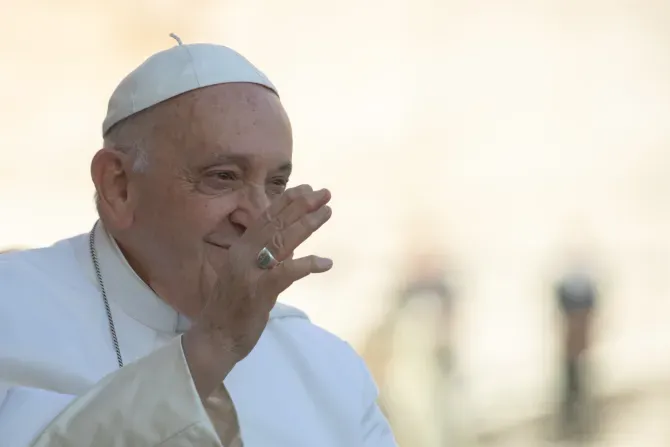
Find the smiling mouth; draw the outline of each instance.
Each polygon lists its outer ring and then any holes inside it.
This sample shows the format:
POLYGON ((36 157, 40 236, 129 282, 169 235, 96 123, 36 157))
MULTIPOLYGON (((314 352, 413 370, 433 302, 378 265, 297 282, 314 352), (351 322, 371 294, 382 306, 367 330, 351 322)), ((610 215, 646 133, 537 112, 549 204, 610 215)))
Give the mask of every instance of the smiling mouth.
POLYGON ((208 241, 204 241, 210 245, 223 249, 227 249, 226 250, 230 248, 230 244, 216 243, 217 242, 208 241))

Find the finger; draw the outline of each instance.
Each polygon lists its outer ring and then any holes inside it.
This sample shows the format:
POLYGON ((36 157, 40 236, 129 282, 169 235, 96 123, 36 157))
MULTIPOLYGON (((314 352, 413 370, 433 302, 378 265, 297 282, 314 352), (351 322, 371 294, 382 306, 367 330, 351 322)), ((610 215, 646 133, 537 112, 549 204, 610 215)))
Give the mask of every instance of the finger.
POLYGON ((330 201, 331 195, 327 189, 322 189, 318 191, 312 191, 300 194, 296 193, 290 194, 294 197, 290 201, 278 214, 266 216, 264 227, 260 230, 261 238, 266 244, 271 239, 276 232, 284 230, 306 214, 316 211, 330 201))
POLYGON ((249 242, 251 242, 255 245, 261 245, 267 238, 267 236, 264 237, 260 234, 268 234, 268 228, 283 228, 283 221, 277 220, 277 216, 289 205, 299 198, 313 193, 313 188, 309 185, 304 184, 293 188, 288 189, 264 211, 259 220, 244 233, 243 238, 249 242))
POLYGON ((292 188, 286 189, 277 200, 273 201, 271 205, 264 211, 261 227, 262 227, 269 223, 294 201, 304 196, 314 192, 311 186, 306 184, 303 184, 292 188))
POLYGON ((331 218, 332 214, 332 209, 328 206, 324 206, 319 209, 309 214, 305 214, 295 222, 283 231, 275 231, 272 237, 265 245, 271 252, 277 260, 282 261, 286 260, 291 255, 293 251, 331 218))
POLYGON ((325 188, 314 192, 297 197, 289 204, 278 213, 275 220, 281 221, 284 225, 286 227, 292 224, 306 214, 317 210, 327 204, 331 199, 331 192, 325 188))
POLYGON ((278 294, 285 290, 293 283, 313 273, 322 273, 330 270, 334 262, 330 259, 312 255, 292 260, 288 260, 268 272, 268 276, 274 290, 274 292, 278 294))

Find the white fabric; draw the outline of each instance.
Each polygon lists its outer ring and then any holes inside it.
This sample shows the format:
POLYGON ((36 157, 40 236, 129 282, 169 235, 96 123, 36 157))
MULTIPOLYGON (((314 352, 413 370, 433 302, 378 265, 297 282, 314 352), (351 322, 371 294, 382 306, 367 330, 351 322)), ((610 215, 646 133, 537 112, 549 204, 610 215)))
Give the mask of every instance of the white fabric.
POLYGON ((116 123, 134 114, 173 97, 195 89, 218 84, 246 82, 262 85, 276 92, 276 89, 269 79, 245 58, 230 48, 212 44, 181 44, 153 55, 121 81, 109 100, 108 111, 103 123, 103 136, 116 123))
MULTIPOLYGON (((221 445, 194 389, 181 349, 179 334, 189 324, 154 294, 134 273, 100 225, 97 235, 99 257, 122 352, 126 366, 119 371, 109 333, 107 319, 88 252, 88 235, 76 236, 48 248, 0 255, 0 445, 4 447, 43 446, 144 446, 221 445)), ((250 355, 235 367, 224 382, 234 404, 245 447, 355 446, 386 447, 395 445, 389 426, 376 405, 376 389, 362 361, 346 343, 314 325, 298 310, 278 303, 259 342, 250 355)))
POLYGON ((76 445, 86 446, 109 445, 148 446, 156 445, 189 446, 194 439, 198 445, 218 446, 218 437, 199 399, 193 383, 189 379, 189 371, 181 350, 181 338, 177 338, 148 356, 106 377, 80 398, 73 400, 71 405, 58 415, 49 426, 34 442, 34 447, 44 447, 56 445, 72 445, 73 433, 76 437, 76 445), (102 413, 106 417, 92 416, 92 413, 102 413), (168 391, 171 399, 166 401, 164 395, 168 391), (126 413, 133 413, 131 418, 126 413), (100 411, 101 406, 107 407, 100 411))

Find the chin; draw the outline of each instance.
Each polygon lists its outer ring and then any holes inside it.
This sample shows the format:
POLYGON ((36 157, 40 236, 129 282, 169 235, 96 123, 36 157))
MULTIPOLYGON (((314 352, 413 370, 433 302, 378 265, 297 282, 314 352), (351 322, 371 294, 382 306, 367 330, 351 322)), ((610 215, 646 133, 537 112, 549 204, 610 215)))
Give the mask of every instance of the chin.
POLYGON ((225 259, 226 259, 223 255, 228 252, 229 246, 224 246, 216 244, 208 243, 206 247, 206 258, 208 262, 215 270, 219 270, 221 268, 225 265, 225 259))

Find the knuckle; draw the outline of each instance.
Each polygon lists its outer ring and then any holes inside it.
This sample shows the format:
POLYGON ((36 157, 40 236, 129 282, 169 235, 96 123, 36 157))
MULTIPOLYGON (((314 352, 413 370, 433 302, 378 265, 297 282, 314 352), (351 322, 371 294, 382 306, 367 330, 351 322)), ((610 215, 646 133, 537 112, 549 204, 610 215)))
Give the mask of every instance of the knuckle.
POLYGON ((313 190, 311 186, 306 184, 302 184, 297 187, 301 194, 308 194, 312 192, 313 192, 313 190))
POLYGON ((301 208, 306 209, 310 208, 312 204, 312 201, 308 195, 302 195, 295 200, 295 201, 301 208))
POLYGON ((266 208, 262 213, 262 219, 263 221, 268 223, 272 223, 274 218, 270 209, 271 208, 266 208))
POLYGON ((319 222, 317 218, 312 214, 306 214, 300 218, 300 222, 302 226, 306 229, 310 231, 313 231, 317 229, 319 225, 319 222))
POLYGON ((284 249, 285 245, 285 240, 283 234, 279 232, 278 232, 273 235, 273 236, 271 240, 272 247, 280 251, 284 249))
POLYGON ((289 261, 282 264, 283 269, 282 274, 282 278, 285 283, 290 283, 294 282, 298 273, 300 269, 299 263, 294 261, 289 261))
POLYGON ((285 226, 284 221, 279 217, 273 217, 270 222, 275 229, 279 231, 283 230, 285 226))
POLYGON ((286 190, 285 193, 290 200, 296 200, 312 192, 312 188, 308 185, 299 185, 299 186, 286 190))
POLYGON ((297 188, 292 188, 285 191, 285 195, 288 199, 292 201, 294 200, 301 195, 301 193, 299 189, 301 187, 295 187, 297 188))

